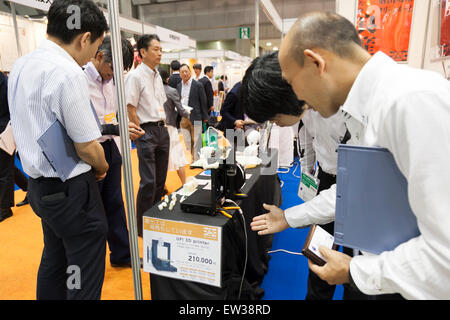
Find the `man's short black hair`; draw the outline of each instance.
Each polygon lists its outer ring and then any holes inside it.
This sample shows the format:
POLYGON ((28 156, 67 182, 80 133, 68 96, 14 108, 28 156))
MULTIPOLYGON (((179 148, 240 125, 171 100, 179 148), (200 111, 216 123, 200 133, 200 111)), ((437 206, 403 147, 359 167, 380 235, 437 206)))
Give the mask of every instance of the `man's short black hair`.
POLYGON ((55 0, 50 6, 47 17, 48 21, 47 28, 47 34, 60 40, 65 44, 69 44, 80 34, 91 32, 91 43, 95 42, 100 37, 109 29, 103 13, 93 1, 89 0, 55 0), (75 15, 79 12, 80 16, 76 18, 75 15), (80 22, 79 29, 78 27, 76 21, 80 22))
POLYGON ((288 82, 283 79, 280 65, 278 59, 278 52, 273 52, 264 55, 253 60, 250 66, 247 70, 243 79, 240 91, 240 102, 244 112, 251 119, 259 123, 274 119, 277 114, 282 114, 300 116, 305 110, 305 102, 298 100, 292 88, 288 82))
MULTIPOLYGON (((130 42, 126 39, 122 39, 122 50, 123 62, 124 70, 129 70, 132 68, 134 60, 134 52, 133 47, 130 42)), ((112 62, 112 50, 111 37, 106 35, 101 45, 99 46, 98 51, 102 51, 104 55, 105 58, 104 58, 106 62, 112 62)))
POLYGON ((204 73, 205 75, 214 69, 212 66, 206 66, 204 69, 204 73))
POLYGON ((137 43, 137 47, 139 54, 140 57, 143 58, 140 51, 142 49, 148 50, 148 48, 150 45, 151 41, 156 40, 160 43, 160 39, 158 35, 154 34, 145 34, 139 38, 137 43))
POLYGON ((174 71, 178 71, 180 68, 180 62, 177 60, 173 60, 170 65, 170 68, 174 71))
POLYGON ((194 64, 193 67, 193 69, 196 69, 201 71, 202 69, 202 65, 200 64, 194 64))
POLYGON ((169 74, 169 72, 167 70, 163 68, 159 68, 158 70, 164 84, 168 84, 169 74))

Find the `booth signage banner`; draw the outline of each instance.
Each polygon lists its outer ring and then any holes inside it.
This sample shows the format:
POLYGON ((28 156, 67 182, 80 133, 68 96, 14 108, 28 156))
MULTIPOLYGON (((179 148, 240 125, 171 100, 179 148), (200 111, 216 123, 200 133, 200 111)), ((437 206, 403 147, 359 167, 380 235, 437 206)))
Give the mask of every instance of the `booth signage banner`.
POLYGON ((442 57, 446 57, 450 56, 450 0, 441 0, 441 4, 440 25, 440 39, 441 55, 442 57))
POLYGON ((46 11, 48 11, 51 5, 54 0, 11 0, 11 2, 12 2, 30 7, 41 10, 46 11))
POLYGON ((370 1, 364 0, 358 0, 358 7, 356 25, 358 31, 362 39, 364 47, 373 55, 381 50, 395 60, 405 62, 408 60, 408 54, 413 13, 414 0, 374 0, 370 1))
POLYGON ((170 43, 182 45, 183 44, 187 44, 189 39, 188 36, 179 33, 159 26, 156 26, 156 32, 161 41, 170 43))
POLYGON ((222 228, 220 227, 202 225, 148 217, 144 217, 143 248, 144 271, 154 274, 171 278, 196 282, 218 287, 221 287, 222 228))

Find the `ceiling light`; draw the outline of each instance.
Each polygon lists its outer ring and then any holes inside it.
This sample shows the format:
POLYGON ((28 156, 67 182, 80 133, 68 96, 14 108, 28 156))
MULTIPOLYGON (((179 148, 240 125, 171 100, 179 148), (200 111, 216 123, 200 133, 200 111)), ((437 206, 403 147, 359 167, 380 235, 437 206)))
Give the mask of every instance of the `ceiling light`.
POLYGON ((267 42, 266 44, 268 47, 272 46, 272 43, 271 42, 267 42))

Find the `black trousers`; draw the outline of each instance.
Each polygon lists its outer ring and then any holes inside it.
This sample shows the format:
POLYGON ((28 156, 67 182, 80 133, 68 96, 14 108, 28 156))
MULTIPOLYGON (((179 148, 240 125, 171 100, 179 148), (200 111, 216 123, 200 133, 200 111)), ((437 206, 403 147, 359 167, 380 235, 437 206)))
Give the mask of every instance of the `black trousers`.
MULTIPOLYGON (((305 300, 332 300, 335 290, 336 285, 330 285, 325 281, 321 280, 315 273, 309 270, 307 285, 307 292, 305 300)), ((329 189, 332 185, 336 183, 336 176, 331 175, 323 171, 319 164, 318 168, 319 168, 318 178, 320 182, 319 185, 318 193, 322 192, 321 191, 329 189)), ((320 226, 328 232, 333 235, 334 233, 334 222, 333 222, 320 226)))
POLYGON ((148 124, 144 124, 140 126, 147 132, 135 142, 137 149, 139 164, 140 184, 136 202, 137 222, 138 236, 143 237, 143 214, 157 203, 164 194, 164 186, 166 181, 169 157, 170 145, 170 139, 167 127, 148 124))
POLYGON ((28 179, 24 173, 19 169, 15 166, 14 167, 14 181, 17 186, 22 190, 26 192, 27 192, 28 188, 28 179))
POLYGON ((0 209, 8 209, 14 206, 14 153, 12 156, 0 149, 0 209))
POLYGON ((66 299, 85 300, 100 299, 104 277, 107 225, 105 214, 94 173, 90 171, 63 182, 59 179, 29 179, 29 188, 28 195, 31 206, 35 213, 41 218, 44 240, 44 247, 37 277, 37 300, 62 300, 66 299))
MULTIPOLYGON (((332 300, 336 286, 334 285, 330 285, 321 279, 313 272, 309 270, 307 286, 307 292, 305 300, 332 300)), ((398 294, 380 295, 367 295, 363 293, 356 288, 351 287, 350 284, 344 284, 343 300, 400 300, 404 299, 398 294)), ((331 175, 323 171, 319 164, 319 169, 318 178, 320 181, 318 192, 328 189, 334 184, 336 183, 336 176, 331 175)), ((333 222, 320 226, 332 235, 334 234, 334 222, 333 222)), ((353 257, 354 256, 353 249, 345 247, 343 247, 343 253, 353 257)))
POLYGON ((107 239, 110 251, 110 262, 113 264, 121 264, 130 262, 130 248, 125 209, 123 200, 121 180, 122 157, 114 140, 111 140, 101 143, 105 153, 105 157, 109 165, 109 169, 107 173, 106 178, 98 183, 99 189, 106 215, 108 226, 108 232, 107 239))
MULTIPOLYGON (((334 285, 330 285, 321 279, 313 272, 309 270, 307 286, 307 292, 305 300, 332 300, 336 286, 334 285)), ((320 180, 318 192, 329 189, 332 185, 336 183, 336 176, 324 172, 319 164, 318 180, 320 180)), ((344 293, 343 300, 366 300, 368 296, 358 291, 353 290, 349 285, 345 284, 344 287, 344 293)), ((333 236, 334 233, 334 222, 333 222, 320 226, 333 236)), ((348 255, 353 256, 353 250, 349 248, 343 247, 343 252, 348 255)))

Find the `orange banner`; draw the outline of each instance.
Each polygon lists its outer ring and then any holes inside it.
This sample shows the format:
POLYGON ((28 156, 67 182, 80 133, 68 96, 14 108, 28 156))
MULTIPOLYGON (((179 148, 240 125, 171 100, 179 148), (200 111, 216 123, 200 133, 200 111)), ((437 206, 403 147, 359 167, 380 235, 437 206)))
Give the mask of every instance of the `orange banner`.
POLYGON ((218 237, 219 228, 217 227, 207 226, 188 223, 154 218, 148 217, 144 217, 144 230, 153 231, 170 234, 182 236, 196 237, 201 239, 217 241, 218 237))
POLYGON ((380 51, 385 53, 397 61, 407 61, 409 48, 411 25, 413 13, 414 0, 358 0, 357 22, 356 27, 363 41, 363 45, 368 51, 372 55, 380 51))

